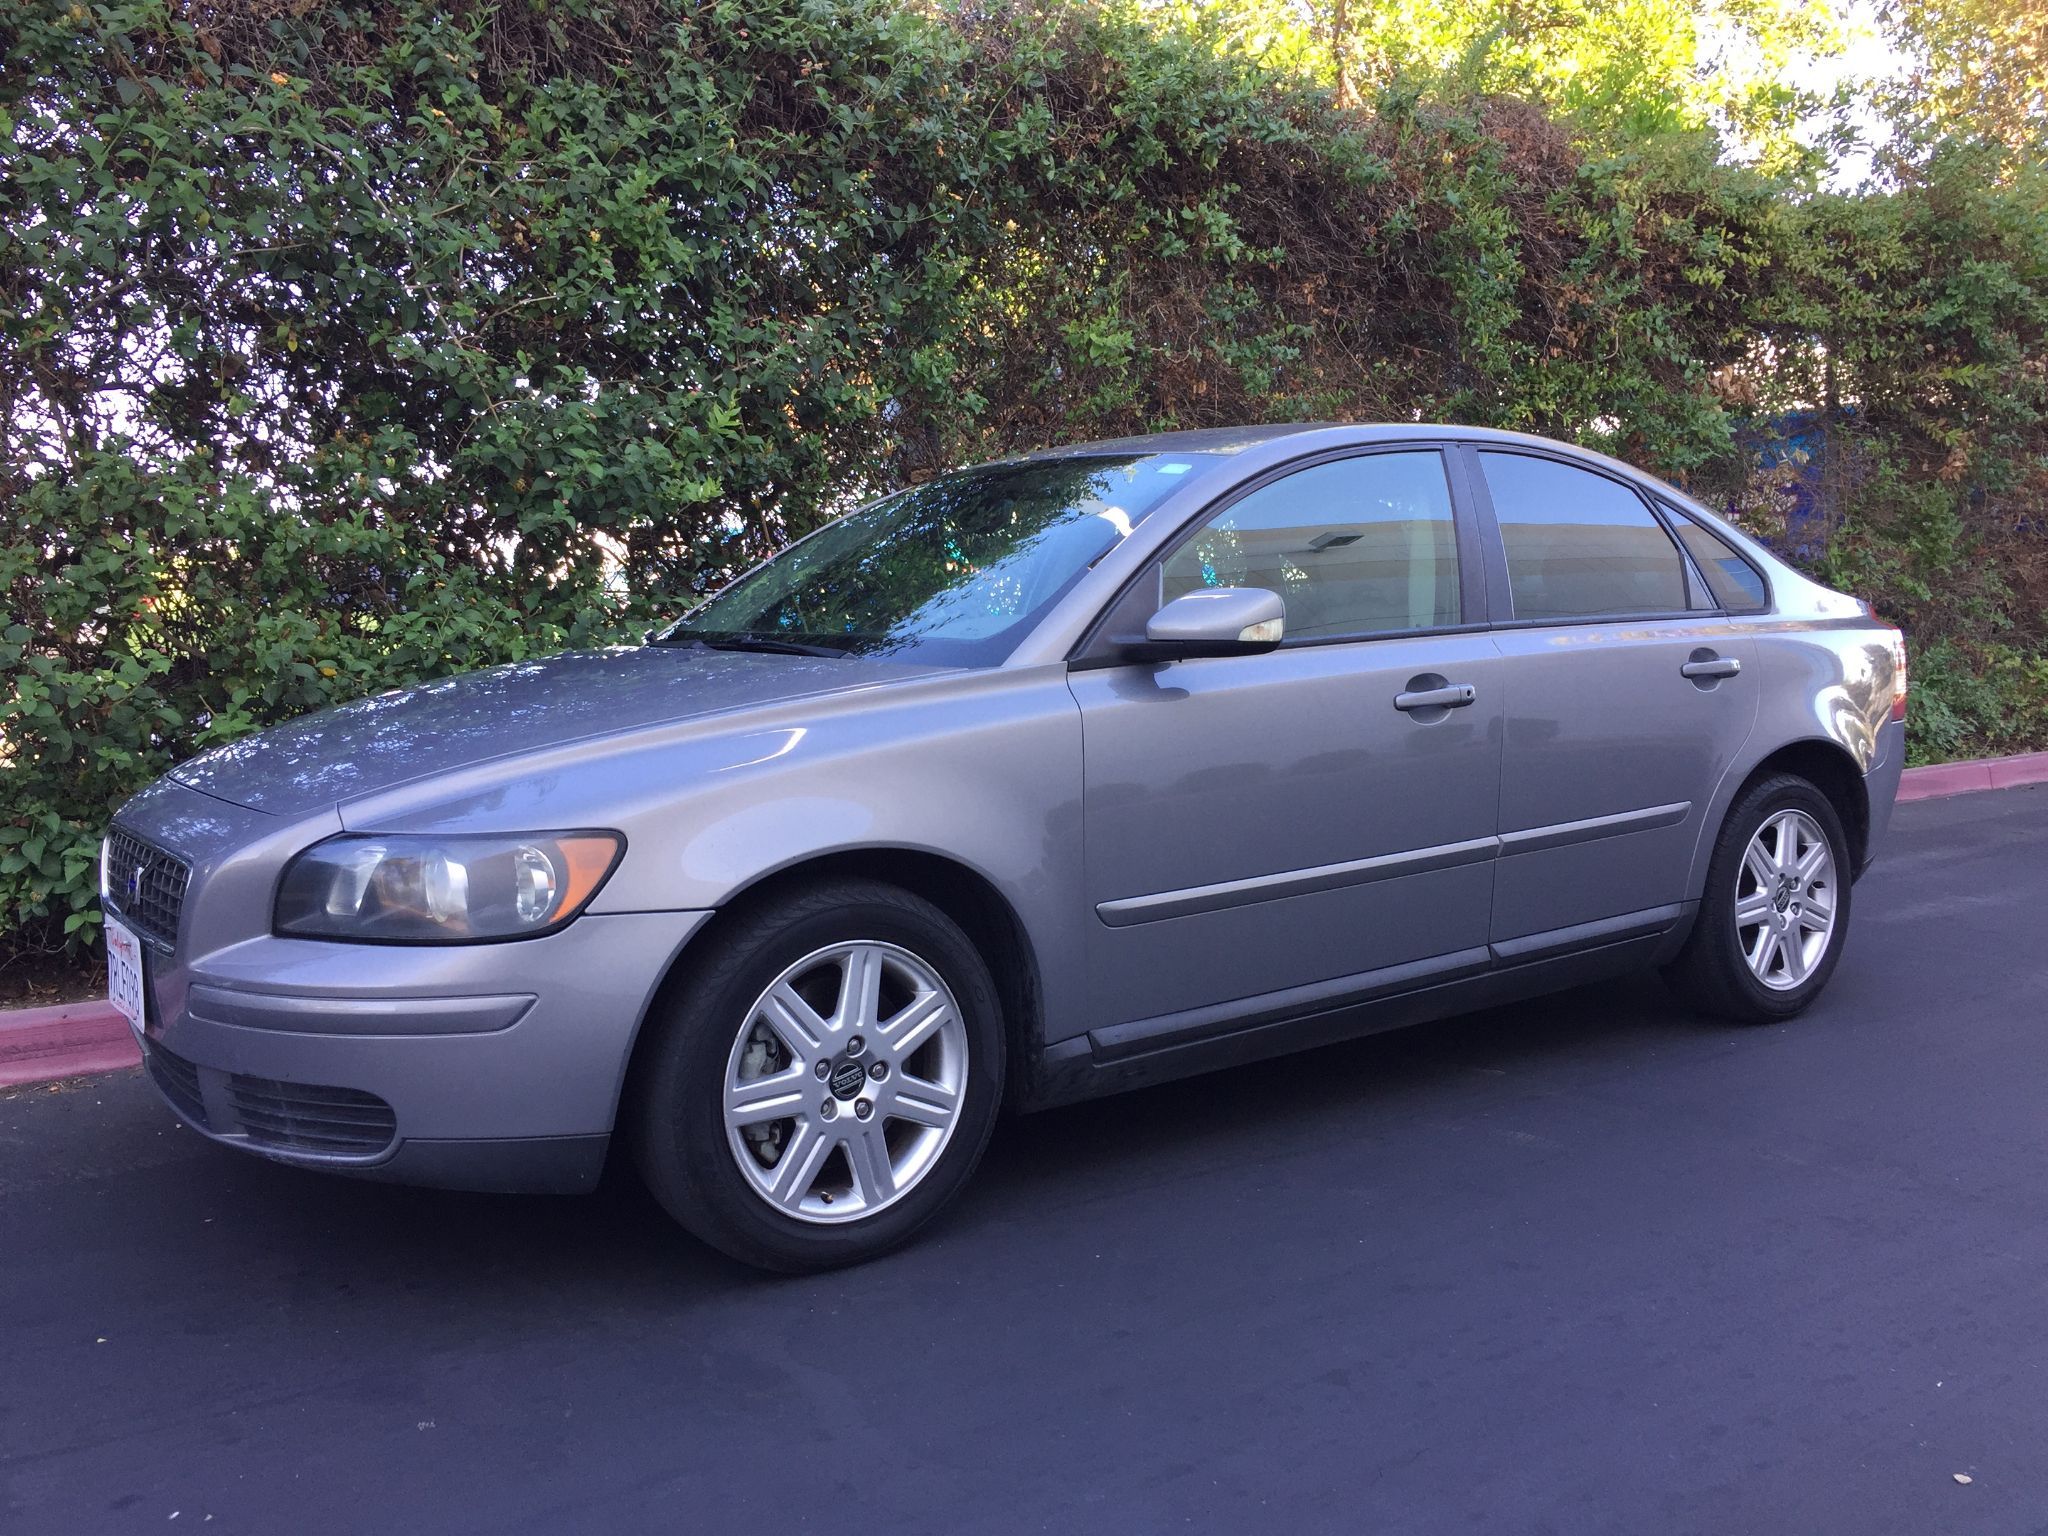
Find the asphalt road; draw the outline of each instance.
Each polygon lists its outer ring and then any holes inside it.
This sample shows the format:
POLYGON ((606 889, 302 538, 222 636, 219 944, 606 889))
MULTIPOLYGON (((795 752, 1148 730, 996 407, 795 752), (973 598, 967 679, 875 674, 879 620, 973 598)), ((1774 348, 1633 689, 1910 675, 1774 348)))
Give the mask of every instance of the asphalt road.
POLYGON ((135 1075, 0 1096, 0 1532, 438 1532, 1037 1531, 2043 1533, 2048 1520, 2048 787, 1902 806, 1891 852, 1858 888, 1851 946, 1825 1000, 1794 1025, 1740 1031, 1689 1019, 1651 980, 1599 988, 1006 1125, 961 1210, 913 1250, 850 1274, 772 1282, 730 1266, 669 1228, 630 1183, 583 1201, 468 1197, 353 1184, 246 1160, 178 1130, 135 1075))

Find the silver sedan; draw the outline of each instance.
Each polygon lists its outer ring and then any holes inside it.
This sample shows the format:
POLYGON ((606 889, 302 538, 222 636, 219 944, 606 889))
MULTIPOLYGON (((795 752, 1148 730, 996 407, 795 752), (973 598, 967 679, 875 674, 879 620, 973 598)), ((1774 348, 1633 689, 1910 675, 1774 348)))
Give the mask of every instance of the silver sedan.
POLYGON ((1615 461, 1537 438, 1442 426, 1213 430, 1075 447, 958 471, 852 512, 746 575, 644 645, 499 667, 341 706, 194 758, 116 815, 102 861, 112 989, 171 1108, 208 1138, 302 1166, 475 1189, 581 1190, 594 1184, 616 1139, 678 1221, 733 1256, 779 1270, 866 1259, 906 1239, 961 1190, 1005 1105, 1032 1109, 1655 966, 1688 1004, 1741 1022, 1787 1019, 1814 1000, 1842 954, 1855 879, 1882 845, 1905 750, 1902 638, 1856 600, 1813 584, 1676 489, 1615 461))

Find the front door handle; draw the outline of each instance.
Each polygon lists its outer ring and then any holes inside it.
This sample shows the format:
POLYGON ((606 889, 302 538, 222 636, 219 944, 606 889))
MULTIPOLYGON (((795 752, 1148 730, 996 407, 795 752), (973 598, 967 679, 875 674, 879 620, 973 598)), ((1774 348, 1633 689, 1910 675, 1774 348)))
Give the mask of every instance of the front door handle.
POLYGON ((1741 660, 1731 657, 1709 657, 1687 661, 1681 665, 1681 676, 1691 679, 1706 678, 1713 679, 1737 676, 1741 670, 1741 660))
POLYGON ((1477 690, 1473 684, 1449 684, 1424 690, 1401 692, 1394 697, 1394 708, 1405 712, 1430 709, 1444 709, 1468 706, 1476 700, 1477 690))

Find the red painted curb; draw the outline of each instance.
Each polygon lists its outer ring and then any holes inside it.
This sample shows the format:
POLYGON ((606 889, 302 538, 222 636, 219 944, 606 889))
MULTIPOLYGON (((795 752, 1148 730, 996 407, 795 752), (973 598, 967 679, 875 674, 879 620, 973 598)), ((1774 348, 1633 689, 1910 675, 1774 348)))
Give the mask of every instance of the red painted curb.
POLYGON ((95 1001, 0 1013, 0 1089, 134 1067, 140 1063, 140 1053, 126 1019, 107 1002, 95 1001))
POLYGON ((1906 769, 1902 777, 1897 799, 1904 802, 2048 782, 2048 751, 2014 756, 1924 766, 1906 769))

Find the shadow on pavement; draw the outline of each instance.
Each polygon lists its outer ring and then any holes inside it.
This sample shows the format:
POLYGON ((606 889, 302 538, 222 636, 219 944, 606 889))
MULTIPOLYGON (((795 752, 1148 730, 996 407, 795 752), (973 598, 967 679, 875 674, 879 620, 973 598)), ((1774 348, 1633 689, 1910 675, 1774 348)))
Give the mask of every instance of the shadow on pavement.
MULTIPOLYGON (((1266 1156, 1275 1145, 1388 1130, 1390 1119, 1430 1113, 1440 1087, 1477 1073, 1504 1076, 1536 1063, 1554 1073, 1565 1059, 1650 1051, 1659 1033, 1720 1029, 1686 1014, 1655 980, 1646 977, 1427 1024, 1062 1109, 1005 1119, 965 1197, 921 1241, 962 1239, 985 1225, 1039 1224, 1051 1240, 1064 1210, 1154 1174, 1266 1156)), ((552 1304, 580 1291, 614 1307, 657 1307, 748 1291, 765 1279, 713 1253, 674 1226, 617 1152, 597 1194, 565 1198, 471 1195, 355 1181, 257 1162, 215 1147, 197 1147, 193 1182, 217 1186, 201 1200, 233 1237, 274 1259, 288 1254, 304 1283, 341 1297, 390 1288, 476 1293, 500 1310, 521 1293, 552 1304)), ((917 1249, 881 1261, 898 1266, 917 1249)))

